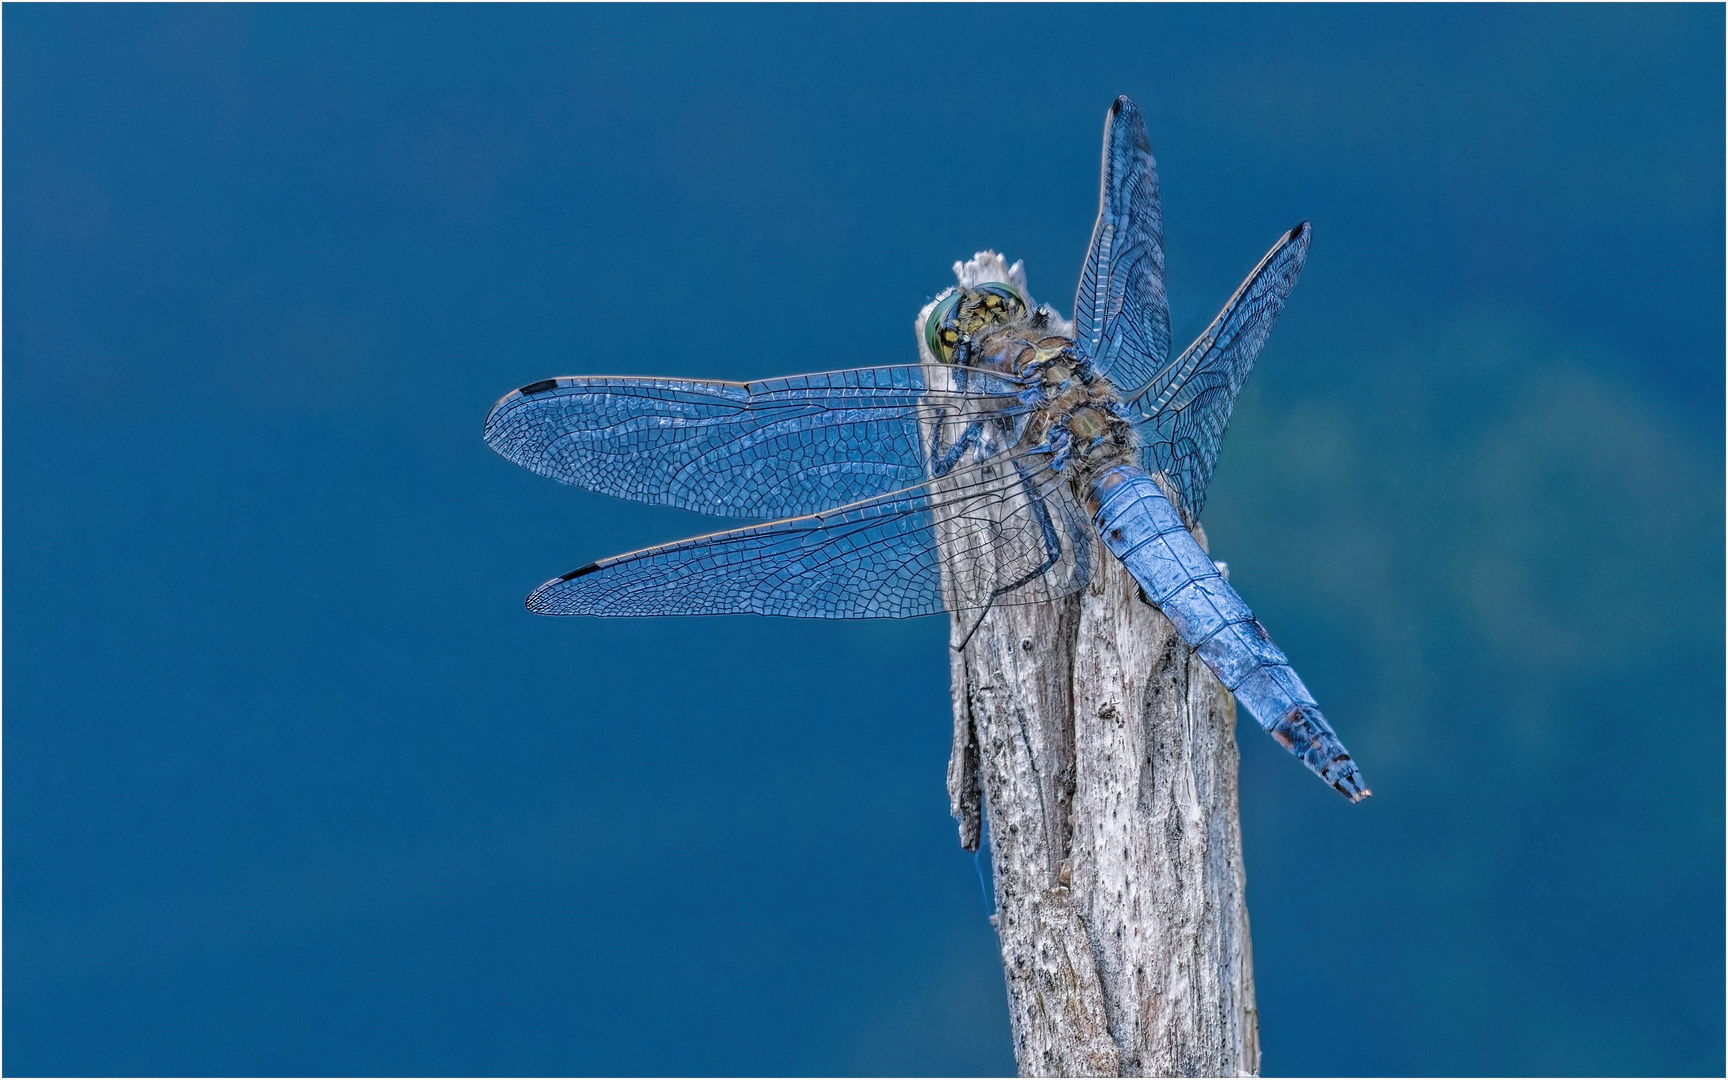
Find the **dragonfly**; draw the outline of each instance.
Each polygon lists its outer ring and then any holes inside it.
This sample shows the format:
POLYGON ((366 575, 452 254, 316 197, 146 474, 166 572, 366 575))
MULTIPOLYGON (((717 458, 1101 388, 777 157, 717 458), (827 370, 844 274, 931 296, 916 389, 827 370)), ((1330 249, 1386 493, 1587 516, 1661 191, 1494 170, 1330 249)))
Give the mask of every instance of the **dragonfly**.
POLYGON ((503 457, 540 475, 605 494, 709 514, 769 521, 596 560, 541 585, 525 601, 530 611, 551 615, 644 616, 743 613, 820 618, 899 618, 948 612, 985 614, 995 605, 1056 601, 1086 586, 1108 551, 1264 730, 1352 803, 1370 795, 1359 770, 1294 669, 1194 535, 1233 403, 1303 267, 1312 233, 1306 221, 1281 236, 1202 333, 1173 359, 1164 278, 1163 220, 1156 168, 1142 115, 1128 97, 1119 97, 1106 115, 1099 213, 1077 287, 1072 322, 1028 295, 1023 267, 988 251, 956 267, 958 283, 940 293, 918 314, 918 362, 743 382, 581 375, 544 379, 504 395, 485 419, 484 440, 503 457))

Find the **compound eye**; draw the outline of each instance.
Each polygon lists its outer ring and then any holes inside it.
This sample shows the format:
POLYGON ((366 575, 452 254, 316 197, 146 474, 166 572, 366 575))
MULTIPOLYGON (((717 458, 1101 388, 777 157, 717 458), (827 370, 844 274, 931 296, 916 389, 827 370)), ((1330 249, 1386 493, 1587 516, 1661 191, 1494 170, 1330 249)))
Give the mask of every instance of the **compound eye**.
POLYGON ((1016 317, 1026 310, 1025 299, 1009 284, 998 282, 991 282, 979 285, 975 291, 979 294, 981 311, 999 321, 1003 321, 1016 317))
POLYGON ((942 362, 950 362, 953 350, 960 336, 953 325, 944 329, 943 324, 948 321, 961 299, 960 291, 951 288, 938 302, 927 318, 924 329, 925 341, 932 355, 942 362))

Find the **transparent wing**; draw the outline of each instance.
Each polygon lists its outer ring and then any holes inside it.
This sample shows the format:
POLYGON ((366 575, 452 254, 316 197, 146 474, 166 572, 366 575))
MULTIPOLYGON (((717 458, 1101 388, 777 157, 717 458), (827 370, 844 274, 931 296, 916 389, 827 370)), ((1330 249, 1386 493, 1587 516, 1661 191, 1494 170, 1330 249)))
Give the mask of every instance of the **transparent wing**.
POLYGON ((1075 304, 1076 340, 1104 375, 1125 393, 1138 391, 1165 363, 1171 342, 1165 289, 1162 215, 1156 168, 1142 116, 1128 97, 1119 97, 1108 113, 1105 126, 1099 214, 1079 282, 1075 304))
POLYGON ((931 392, 922 366, 902 364, 740 383, 629 377, 564 377, 528 385, 500 399, 486 419, 485 439, 500 455, 539 474, 610 495, 718 515, 768 517, 809 513, 909 487, 927 478, 927 453, 920 437, 920 408, 942 410, 949 416, 1015 408, 1019 382, 995 373, 975 372, 963 393, 931 392))
POLYGON ((1232 296, 1207 330, 1151 381, 1145 391, 1128 405, 1128 414, 1137 422, 1143 468, 1152 473, 1162 472, 1175 489, 1177 506, 1189 526, 1199 519, 1219 449, 1236 397, 1303 266, 1312 233, 1309 223, 1300 224, 1279 240, 1232 296))
POLYGON ((701 537, 601 560, 542 585, 527 599, 529 609, 543 614, 629 616, 742 613, 828 618, 911 617, 957 607, 1044 601, 1082 588, 1092 565, 1091 533, 1061 478, 1042 468, 1042 458, 1030 456, 1017 460, 1001 457, 959 470, 941 479, 942 491, 929 483, 825 512, 701 537), (953 530, 964 523, 964 538, 938 546, 938 530, 953 530))

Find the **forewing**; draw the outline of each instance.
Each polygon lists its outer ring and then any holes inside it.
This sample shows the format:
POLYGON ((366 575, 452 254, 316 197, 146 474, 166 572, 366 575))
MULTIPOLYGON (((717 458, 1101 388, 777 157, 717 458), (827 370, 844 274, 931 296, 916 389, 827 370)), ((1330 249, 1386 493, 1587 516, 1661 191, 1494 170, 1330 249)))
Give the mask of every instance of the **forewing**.
POLYGON ((1149 473, 1162 472, 1175 489, 1177 506, 1190 526, 1199 519, 1218 453, 1238 393, 1301 270, 1312 234, 1307 222, 1283 236, 1246 279, 1205 331, 1127 407, 1137 426, 1143 465, 1149 473))
POLYGON ((1092 357, 1099 370, 1124 392, 1136 391, 1164 365, 1170 346, 1168 307, 1165 290, 1161 207, 1155 163, 1142 116, 1128 97, 1119 97, 1107 114, 1103 149, 1100 208, 1075 300, 1076 342, 1092 357))
POLYGON ((564 377, 528 385, 500 399, 486 419, 485 441, 502 456, 546 477, 618 497, 724 516, 771 517, 811 513, 906 488, 927 478, 926 453, 920 437, 920 409, 937 409, 955 417, 983 408, 978 402, 995 394, 1011 406, 1019 384, 1004 376, 980 372, 967 394, 930 393, 920 365, 897 365, 739 383, 632 377, 564 377))
POLYGON ((527 600, 529 609, 543 614, 631 616, 744 613, 823 618, 909 617, 940 612, 944 607, 1040 601, 1080 588, 1091 561, 1090 541, 1057 479, 1046 492, 1010 460, 958 470, 940 492, 929 483, 826 512, 700 537, 602 560, 540 586, 527 600), (973 542, 938 545, 938 526, 955 521, 988 522, 992 528, 973 542), (1057 519, 1058 550, 1051 559, 1041 513, 1057 519), (993 590, 1018 581, 1018 587, 1000 596, 993 590))

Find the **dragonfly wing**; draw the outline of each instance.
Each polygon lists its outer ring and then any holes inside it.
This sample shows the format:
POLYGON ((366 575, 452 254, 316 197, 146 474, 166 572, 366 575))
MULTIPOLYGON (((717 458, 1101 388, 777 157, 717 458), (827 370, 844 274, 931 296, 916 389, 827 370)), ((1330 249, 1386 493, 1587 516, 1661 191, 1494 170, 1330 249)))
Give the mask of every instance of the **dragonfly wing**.
POLYGON ((1054 498, 1013 461, 995 461, 944 477, 942 491, 928 483, 829 511, 687 540, 601 560, 542 585, 527 599, 529 609, 543 614, 629 616, 744 613, 823 618, 909 617, 994 602, 1032 602, 1079 589, 1091 564, 1090 535, 1078 529, 1077 510, 1054 498), (989 534, 967 533, 980 539, 941 546, 937 535, 957 522, 989 523, 989 534), (1012 589, 998 598, 991 590, 1006 586, 1012 589), (1053 531, 1045 519, 1060 521, 1053 531), (1047 550, 1053 534, 1057 550, 1047 550))
POLYGON ((1239 287, 1207 329, 1127 407, 1138 427, 1143 467, 1149 472, 1164 472, 1179 496, 1178 508, 1189 525, 1198 520, 1219 449, 1236 397, 1303 266, 1312 233, 1308 223, 1302 223, 1280 239, 1239 287))
POLYGON ((1107 114, 1103 150, 1100 210, 1079 282, 1075 304, 1076 340, 1104 375, 1125 392, 1139 389, 1164 365, 1170 346, 1169 316, 1165 290, 1161 204, 1155 163, 1142 116, 1128 97, 1119 97, 1107 114))
POLYGON ((980 372, 967 394, 931 393, 921 365, 897 365, 740 383, 632 377, 564 377, 524 386, 501 399, 486 418, 485 439, 502 456, 546 477, 611 495, 724 516, 770 517, 803 514, 906 488, 927 478, 926 453, 920 438, 920 411, 977 412, 983 399, 1012 407, 1020 385, 1006 376, 980 372))
POLYGON ((1049 468, 1046 455, 1030 454, 1015 458, 1003 454, 929 483, 934 535, 943 557, 943 605, 950 610, 977 609, 993 605, 1050 602, 1075 592, 1091 579, 1095 531, 1071 492, 1067 480, 1049 468))

